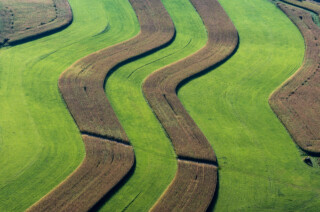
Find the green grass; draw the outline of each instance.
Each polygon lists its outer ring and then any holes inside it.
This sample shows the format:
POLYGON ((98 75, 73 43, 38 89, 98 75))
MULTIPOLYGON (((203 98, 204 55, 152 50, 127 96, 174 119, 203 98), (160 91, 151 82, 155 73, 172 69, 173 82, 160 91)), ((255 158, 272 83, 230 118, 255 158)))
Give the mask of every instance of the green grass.
POLYGON ((179 96, 186 108, 210 141, 217 155, 219 166, 219 193, 215 209, 217 211, 318 211, 320 207, 320 193, 319 168, 312 168, 303 163, 300 152, 269 106, 268 97, 274 90, 301 66, 304 55, 304 41, 298 30, 283 13, 267 0, 219 0, 231 18, 239 32, 240 38, 240 45, 236 54, 224 64, 208 74, 189 83, 180 90, 179 96))
POLYGON ((84 157, 84 146, 81 139, 80 134, 59 93, 57 85, 57 81, 61 73, 76 60, 104 47, 130 38, 139 32, 139 24, 130 3, 126 0, 70 0, 74 15, 74 21, 72 25, 62 32, 28 43, 14 47, 0 49, 0 166, 0 211, 22 211, 43 196, 64 179, 80 164, 84 157), (108 33, 99 34, 109 23, 110 27, 108 33))
POLYGON ((174 42, 168 47, 158 52, 121 67, 111 75, 107 82, 106 87, 108 97, 134 148, 137 166, 133 175, 125 185, 106 204, 101 211, 121 211, 125 209, 129 211, 147 211, 155 202, 163 192, 172 180, 176 172, 176 161, 174 152, 170 141, 166 136, 160 124, 155 117, 143 96, 141 88, 143 81, 149 74, 158 69, 193 53, 205 45, 207 38, 207 34, 201 19, 190 2, 187 0, 162 0, 165 6, 172 18, 177 31, 177 36, 174 42))

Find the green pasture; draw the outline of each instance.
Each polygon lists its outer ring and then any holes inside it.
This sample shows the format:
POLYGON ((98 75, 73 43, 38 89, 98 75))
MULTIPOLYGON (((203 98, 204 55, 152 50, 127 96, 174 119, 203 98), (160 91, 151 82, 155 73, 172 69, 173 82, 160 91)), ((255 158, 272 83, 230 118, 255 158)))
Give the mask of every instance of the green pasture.
POLYGON ((106 89, 107 95, 134 148, 136 159, 136 168, 134 173, 127 183, 108 201, 101 211, 122 211, 125 209, 128 211, 147 211, 156 201, 170 183, 175 175, 176 171, 176 163, 175 155, 170 141, 145 100, 141 88, 144 79, 151 73, 169 64, 185 57, 193 53, 205 45, 207 38, 207 34, 205 28, 201 19, 191 3, 187 0, 162 0, 176 27, 177 35, 173 43, 168 47, 153 54, 126 65, 120 68, 110 76, 106 84, 106 89))
POLYGON ((219 191, 215 211, 319 211, 320 205, 320 171, 318 166, 313 168, 306 165, 302 160, 301 153, 271 109, 268 103, 268 98, 272 92, 301 66, 304 56, 304 42, 300 33, 293 23, 274 5, 266 0, 219 0, 231 18, 239 33, 240 39, 240 46, 235 55, 223 65, 207 74, 190 82, 180 90, 179 96, 186 108, 210 141, 217 155, 219 166, 219 191))
POLYGON ((70 0, 74 15, 74 23, 65 30, 53 35, 38 40, 14 47, 0 49, 0 160, 0 211, 22 211, 28 207, 47 193, 64 179, 80 164, 84 157, 84 146, 77 128, 62 99, 58 90, 57 83, 60 74, 75 61, 95 51, 130 38, 139 33, 139 24, 130 3, 126 0, 70 0), (109 29, 108 33, 101 33, 108 25, 109 29))

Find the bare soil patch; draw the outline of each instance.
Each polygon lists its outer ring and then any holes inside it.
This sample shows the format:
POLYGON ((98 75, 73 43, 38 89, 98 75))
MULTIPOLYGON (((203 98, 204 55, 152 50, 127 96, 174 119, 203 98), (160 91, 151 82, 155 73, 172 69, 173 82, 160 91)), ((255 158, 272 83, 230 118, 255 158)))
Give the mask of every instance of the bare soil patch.
POLYGON ((299 8, 288 5, 278 4, 279 6, 297 26, 301 32, 305 40, 306 50, 303 66, 277 90, 274 92, 269 101, 272 108, 289 132, 296 143, 305 151, 312 154, 320 154, 320 70, 320 29, 313 21, 311 15, 306 11, 299 8))
POLYGON ((199 197, 205 196, 210 198, 214 195, 216 186, 215 185, 217 181, 217 167, 210 165, 201 163, 197 163, 188 161, 178 160, 178 170, 176 175, 173 181, 166 191, 165 195, 154 205, 151 211, 188 211, 192 212, 197 211, 206 211, 209 206, 210 201, 205 201, 205 199, 199 197))
POLYGON ((73 18, 71 9, 69 4, 67 0, 42 0, 44 1, 36 0, 0 0, 3 7, 0 11, 0 17, 2 21, 3 28, 0 32, 0 46, 7 45, 13 45, 38 38, 42 36, 50 34, 60 30, 66 27, 71 23, 73 18))
POLYGON ((174 39, 175 33, 175 29, 170 17, 160 0, 130 0, 139 20, 141 28, 140 34, 132 39, 111 47, 99 51, 79 60, 63 73, 59 80, 59 87, 67 106, 82 134, 86 149, 86 158, 79 168, 63 182, 47 195, 28 210, 31 211, 86 211, 97 206, 102 199, 112 192, 112 189, 122 181, 133 167, 134 163, 134 153, 127 136, 124 130, 118 120, 105 94, 104 85, 108 76, 120 66, 133 60, 153 52, 169 44, 174 39))
POLYGON ((203 74, 217 66, 230 57, 234 52, 238 43, 238 34, 230 19, 216 0, 202 0, 204 1, 190 0, 193 4, 203 20, 208 32, 208 41, 205 47, 194 54, 184 59, 157 71, 151 74, 145 81, 143 85, 143 91, 146 98, 169 137, 179 158, 184 158, 178 164, 179 168, 176 177, 168 189, 157 202, 153 209, 156 211, 169 211, 176 210, 178 206, 184 208, 188 211, 204 211, 209 205, 212 200, 217 182, 216 173, 216 157, 208 141, 184 108, 177 96, 177 90, 184 84, 190 80, 203 74), (204 178, 195 189, 185 190, 185 186, 194 186, 194 182, 199 182, 190 176, 196 176, 200 166, 202 169, 204 178), (204 192, 199 192, 202 188, 204 192), (197 205, 201 202, 201 206, 197 205))
POLYGON ((132 146, 122 144, 108 140, 85 135, 83 135, 83 140, 85 144, 86 156, 81 166, 55 189, 26 211, 64 211, 68 212, 73 211, 88 211, 109 191, 118 184, 121 179, 130 171, 134 163, 134 154, 132 146))

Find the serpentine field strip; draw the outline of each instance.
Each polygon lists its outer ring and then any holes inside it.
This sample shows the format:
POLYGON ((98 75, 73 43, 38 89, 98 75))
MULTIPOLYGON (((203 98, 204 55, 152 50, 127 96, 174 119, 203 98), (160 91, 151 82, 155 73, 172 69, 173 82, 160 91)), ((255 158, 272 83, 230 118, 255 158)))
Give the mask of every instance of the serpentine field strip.
POLYGON ((0 49, 0 129, 1 133, 0 142, 0 165, 1 169, 0 176, 0 211, 22 211, 38 200, 68 176, 80 164, 84 157, 84 146, 79 133, 60 95, 57 84, 60 74, 75 61, 95 51, 131 38, 139 32, 139 25, 135 14, 128 0, 120 0, 116 1, 108 0, 101 1, 95 0, 87 1, 69 0, 73 10, 74 21, 72 25, 62 32, 31 42, 13 47, 0 49), (109 33, 100 33, 109 25, 109 33))
POLYGON ((214 210, 219 211, 261 211, 265 210, 286 211, 316 211, 320 206, 319 198, 320 194, 319 168, 312 168, 303 163, 299 151, 285 129, 272 111, 268 103, 269 96, 279 85, 287 79, 301 66, 304 56, 304 43, 301 34, 291 21, 273 4, 266 0, 257 1, 253 0, 220 0, 220 2, 235 25, 239 33, 240 43, 237 53, 224 64, 206 75, 193 81, 181 88, 178 94, 187 110, 211 143, 218 159, 219 167, 219 188, 218 197, 214 210))

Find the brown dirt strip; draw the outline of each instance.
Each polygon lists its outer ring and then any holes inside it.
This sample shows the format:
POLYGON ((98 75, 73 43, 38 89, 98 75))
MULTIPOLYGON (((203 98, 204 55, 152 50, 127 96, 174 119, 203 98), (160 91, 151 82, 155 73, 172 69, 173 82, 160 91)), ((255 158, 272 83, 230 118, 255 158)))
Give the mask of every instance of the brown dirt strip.
POLYGON ((179 160, 178 163, 178 170, 176 175, 173 181, 166 191, 166 192, 154 206, 150 211, 188 211, 192 212, 197 211, 206 211, 208 207, 215 192, 214 187, 210 186, 217 182, 217 167, 208 164, 179 160), (206 185, 209 189, 205 189, 206 185))
POLYGON ((130 146, 111 141, 107 139, 96 138, 91 136, 83 135, 86 151, 86 156, 82 164, 77 170, 58 186, 59 189, 54 190, 46 196, 45 196, 37 203, 27 210, 30 211, 64 211, 68 212, 73 211, 89 211, 106 193, 106 191, 110 191, 128 172, 134 164, 134 155, 133 148, 130 146))
POLYGON ((67 27, 72 23, 73 17, 71 8, 67 0, 45 0, 41 1, 37 0, 1 0, 4 9, 0 11, 0 14, 4 27, 0 34, 0 46, 11 45, 15 45, 33 40, 59 31, 67 27))
POLYGON ((187 80, 202 72, 206 71, 232 54, 238 43, 238 34, 232 23, 223 9, 216 0, 206 0, 200 1, 192 0, 192 2, 202 18, 208 32, 208 42, 205 47, 194 54, 184 59, 151 74, 145 81, 143 85, 143 89, 145 96, 156 115, 165 129, 171 140, 175 149, 177 155, 182 157, 198 159, 216 162, 216 157, 208 141, 184 108, 177 96, 176 91, 179 86, 187 80))
POLYGON ((291 0, 280 0, 288 4, 290 4, 294 6, 299 7, 304 9, 309 10, 319 15, 318 16, 320 15, 320 5, 316 2, 307 1, 291 0))
POLYGON ((109 195, 113 193, 116 185, 123 180, 134 166, 134 154, 133 149, 106 96, 104 89, 105 79, 120 66, 140 57, 142 57, 170 44, 174 40, 175 34, 175 29, 172 20, 162 4, 160 0, 130 0, 139 20, 141 29, 139 35, 132 39, 106 49, 101 50, 86 57, 78 61, 63 73, 59 80, 59 87, 68 107, 82 134, 86 149, 86 157, 84 161, 76 171, 52 191, 29 209, 29 211, 87 211, 96 207, 109 195))
POLYGON ((133 39, 130 40, 90 55, 78 61, 62 74, 59 81, 59 87, 69 109, 81 132, 99 135, 128 142, 128 139, 108 101, 104 89, 105 79, 115 70, 120 66, 140 57, 144 56, 168 45, 173 41, 175 33, 175 29, 168 13, 167 13, 160 0, 130 0, 137 14, 140 22, 141 30, 140 34, 133 39))
POLYGON ((216 157, 208 141, 184 108, 177 96, 177 90, 188 81, 211 70, 219 65, 229 58, 235 51, 238 44, 238 34, 230 19, 216 0, 190 0, 203 20, 208 32, 208 41, 205 47, 194 54, 186 58, 153 73, 146 79, 143 85, 143 91, 146 98, 157 117, 171 140, 178 158, 178 171, 174 180, 166 191, 151 210, 156 211, 170 211, 179 210, 183 208, 188 211, 202 211, 206 210, 212 200, 215 190, 217 182, 217 177, 216 157), (198 178, 200 172, 202 177, 198 178))
POLYGON ((304 62, 301 68, 279 88, 273 93, 269 100, 271 107, 287 129, 298 146, 310 154, 320 154, 320 72, 320 29, 313 21, 311 16, 308 12, 296 7, 290 6, 291 5, 278 4, 279 6, 297 26, 301 32, 305 40, 306 49, 304 62))

